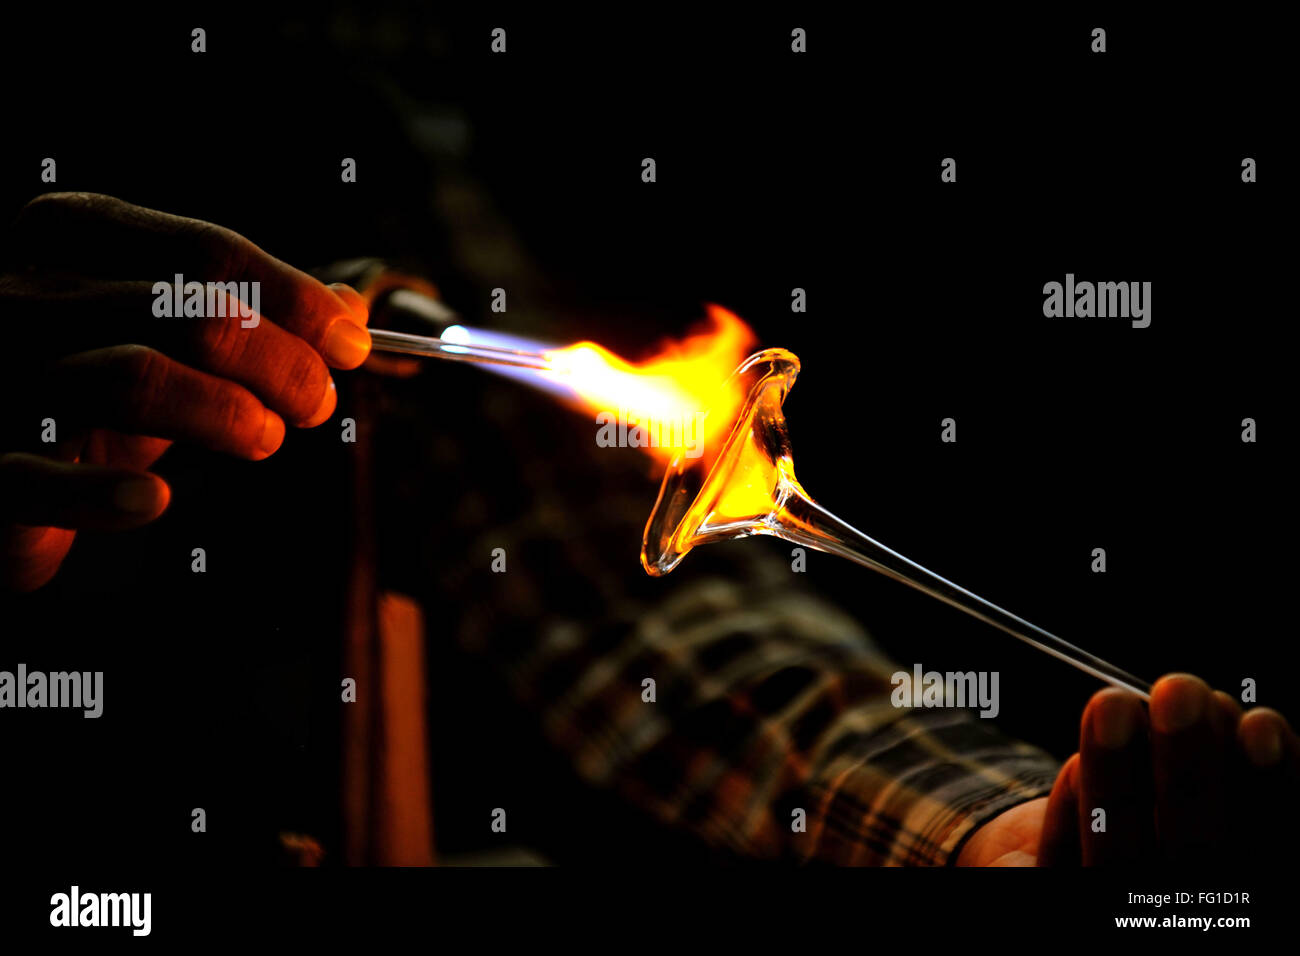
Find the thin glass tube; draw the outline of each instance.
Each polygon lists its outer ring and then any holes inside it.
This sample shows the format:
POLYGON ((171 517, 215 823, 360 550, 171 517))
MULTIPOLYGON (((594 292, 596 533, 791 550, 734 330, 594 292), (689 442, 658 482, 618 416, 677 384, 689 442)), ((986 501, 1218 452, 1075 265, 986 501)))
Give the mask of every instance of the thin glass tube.
POLYGON ((435 337, 423 336, 381 329, 370 329, 372 348, 378 351, 416 355, 479 364, 492 364, 532 369, 542 371, 554 371, 553 366, 544 354, 514 349, 472 344, 467 342, 451 342, 435 337))

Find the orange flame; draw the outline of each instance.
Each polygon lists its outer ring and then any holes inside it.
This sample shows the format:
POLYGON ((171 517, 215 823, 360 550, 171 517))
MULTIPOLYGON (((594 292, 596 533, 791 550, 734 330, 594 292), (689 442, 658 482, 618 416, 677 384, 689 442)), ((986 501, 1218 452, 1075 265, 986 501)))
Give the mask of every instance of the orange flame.
POLYGON ((632 364, 594 342, 583 342, 546 353, 557 371, 539 374, 573 390, 581 407, 600 416, 601 421, 625 422, 628 430, 642 429, 633 443, 662 459, 669 460, 679 453, 713 455, 745 398, 738 387, 723 390, 724 383, 749 352, 757 339, 749 328, 738 316, 720 306, 708 305, 705 326, 677 343, 668 342, 659 354, 642 363, 632 364))

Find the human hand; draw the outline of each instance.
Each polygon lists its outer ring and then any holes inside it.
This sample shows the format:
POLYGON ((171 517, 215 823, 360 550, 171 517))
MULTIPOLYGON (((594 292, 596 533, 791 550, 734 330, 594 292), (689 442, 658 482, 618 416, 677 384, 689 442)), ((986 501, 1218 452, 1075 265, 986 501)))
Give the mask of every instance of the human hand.
POLYGON ((301 428, 317 426, 331 416, 338 400, 330 370, 356 368, 370 352, 365 299, 345 285, 328 286, 271 256, 237 233, 213 224, 166 214, 97 194, 57 193, 40 196, 24 207, 8 236, 10 266, 0 278, 0 313, 8 353, 22 362, 9 372, 12 434, 0 446, 0 584, 16 591, 37 589, 55 575, 79 529, 115 530, 136 527, 156 519, 169 504, 170 487, 148 470, 174 440, 253 460, 265 459, 282 445, 287 423, 301 428), (235 293, 216 291, 221 316, 158 318, 156 283, 172 284, 177 273, 187 282, 256 283, 258 315, 235 293), (46 418, 54 421, 57 442, 38 442, 46 418))
POLYGON ((1050 797, 1019 805, 989 821, 971 836, 959 855, 958 865, 1117 865, 1157 862, 1203 863, 1293 852, 1298 832, 1288 823, 1300 791, 1300 743, 1281 713, 1259 706, 1244 713, 1234 699, 1188 674, 1170 674, 1155 684, 1149 710, 1136 695, 1117 689, 1100 690, 1089 702, 1081 720, 1080 749, 1062 768, 1050 797))

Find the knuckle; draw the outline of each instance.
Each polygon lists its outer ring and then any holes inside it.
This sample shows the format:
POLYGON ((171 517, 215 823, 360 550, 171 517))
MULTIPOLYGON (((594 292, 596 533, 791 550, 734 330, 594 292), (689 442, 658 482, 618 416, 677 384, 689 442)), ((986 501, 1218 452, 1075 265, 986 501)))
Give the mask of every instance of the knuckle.
POLYGON ((227 298, 225 316, 216 315, 208 316, 200 320, 197 325, 197 342, 200 353, 204 358, 221 363, 238 361, 244 350, 245 337, 236 334, 238 320, 230 317, 238 314, 232 311, 233 302, 227 298))
POLYGON ((28 201, 23 207, 20 214, 25 217, 45 215, 52 211, 65 206, 84 202, 91 194, 68 191, 56 191, 41 194, 28 201))
POLYGON ((160 354, 148 346, 132 344, 121 346, 121 364, 126 374, 132 382, 140 383, 149 381, 158 377, 160 370, 160 354))
POLYGON ((291 308, 295 316, 301 320, 309 317, 315 320, 320 327, 318 331, 324 332, 323 323, 331 320, 336 316, 323 313, 321 307, 321 299, 311 279, 292 282, 290 297, 291 308))
POLYGON ((38 224, 52 217, 58 217, 71 212, 84 211, 94 211, 110 205, 117 201, 111 197, 96 193, 73 191, 58 191, 41 194, 31 199, 20 210, 17 221, 19 225, 38 224))
POLYGON ((235 387, 222 387, 213 400, 213 406, 211 410, 212 419, 221 433, 242 444, 246 441, 254 441, 260 433, 260 424, 263 417, 260 404, 248 394, 235 387))
POLYGON ((1253 722, 1261 720, 1281 720, 1281 714, 1273 708, 1265 706, 1254 706, 1247 711, 1242 719, 1247 719, 1253 722))
POLYGON ((277 398, 286 408, 291 408, 303 416, 309 415, 316 410, 326 390, 329 373, 323 362, 308 348, 295 348, 282 371, 282 383, 279 388, 277 398))
POLYGON ((121 347, 120 360, 121 371, 126 381, 126 401, 130 406, 140 409, 153 407, 161 401, 165 392, 167 375, 164 357, 154 349, 141 345, 127 345, 121 347))
POLYGON ((190 220, 188 227, 203 262, 213 277, 222 278, 243 275, 251 253, 251 243, 239 234, 223 226, 199 220, 190 220))

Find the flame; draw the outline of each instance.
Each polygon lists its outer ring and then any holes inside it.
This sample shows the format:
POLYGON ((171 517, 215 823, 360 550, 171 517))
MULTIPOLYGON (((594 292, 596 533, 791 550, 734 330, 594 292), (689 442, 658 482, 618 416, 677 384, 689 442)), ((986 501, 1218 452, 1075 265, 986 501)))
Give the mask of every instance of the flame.
POLYGON ((610 416, 608 420, 644 430, 645 450, 666 461, 683 452, 692 456, 714 454, 745 399, 738 383, 724 389, 725 383, 756 341, 754 334, 740 318, 725 308, 709 304, 704 326, 678 343, 668 342, 655 357, 635 365, 593 342, 586 341, 545 353, 557 371, 536 373, 571 391, 573 402, 587 411, 610 416))

